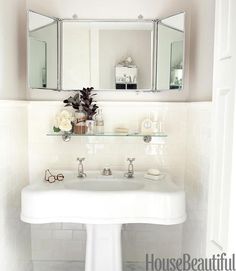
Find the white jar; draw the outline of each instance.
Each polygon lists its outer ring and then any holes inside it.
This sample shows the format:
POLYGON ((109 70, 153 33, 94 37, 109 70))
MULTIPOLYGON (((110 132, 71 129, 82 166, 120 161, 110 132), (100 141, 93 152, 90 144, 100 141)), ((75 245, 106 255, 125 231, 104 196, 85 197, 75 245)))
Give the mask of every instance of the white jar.
POLYGON ((102 111, 102 109, 98 109, 98 112, 96 116, 95 115, 96 127, 96 133, 99 134, 104 134, 104 121, 102 111))

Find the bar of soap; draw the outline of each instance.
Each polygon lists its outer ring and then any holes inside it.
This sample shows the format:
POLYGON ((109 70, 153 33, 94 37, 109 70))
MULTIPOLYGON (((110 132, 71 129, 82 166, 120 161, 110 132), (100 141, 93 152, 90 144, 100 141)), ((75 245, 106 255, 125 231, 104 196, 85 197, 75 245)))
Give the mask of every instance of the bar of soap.
POLYGON ((154 176, 157 176, 161 174, 161 172, 157 169, 148 169, 147 174, 154 176))
POLYGON ((117 127, 115 130, 116 133, 127 134, 128 134, 129 130, 127 128, 117 127))

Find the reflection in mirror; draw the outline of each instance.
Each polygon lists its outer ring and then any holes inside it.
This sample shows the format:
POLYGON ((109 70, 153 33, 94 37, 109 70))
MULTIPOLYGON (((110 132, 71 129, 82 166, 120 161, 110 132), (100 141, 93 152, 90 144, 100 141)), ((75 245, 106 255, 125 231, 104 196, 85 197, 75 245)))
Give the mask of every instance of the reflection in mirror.
POLYGON ((57 72, 58 68, 58 56, 57 52, 58 44, 58 31, 57 20, 31 11, 29 11, 28 24, 28 44, 29 48, 28 53, 28 66, 29 88, 38 88, 57 89, 57 82, 58 76, 57 72))
POLYGON ((131 22, 124 22, 74 21, 63 21, 62 27, 63 31, 62 52, 62 88, 65 90, 76 89, 80 89, 85 86, 92 86, 97 90, 114 90, 147 89, 152 89, 153 48, 153 21, 131 22))
POLYGON ((185 31, 184 27, 185 23, 185 13, 181 13, 159 21, 158 26, 158 45, 157 50, 158 54, 157 59, 157 90, 179 89, 179 90, 183 88, 183 81, 184 59, 184 45, 185 31))

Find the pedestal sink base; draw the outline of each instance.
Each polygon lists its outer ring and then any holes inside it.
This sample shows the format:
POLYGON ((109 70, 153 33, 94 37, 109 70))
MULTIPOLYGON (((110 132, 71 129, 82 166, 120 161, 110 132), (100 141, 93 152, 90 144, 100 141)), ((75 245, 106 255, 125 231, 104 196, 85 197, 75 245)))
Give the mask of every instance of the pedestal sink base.
POLYGON ((122 225, 120 224, 101 225, 93 224, 87 224, 86 227, 87 235, 86 254, 85 271, 122 271, 122 266, 121 245, 121 229, 122 225))

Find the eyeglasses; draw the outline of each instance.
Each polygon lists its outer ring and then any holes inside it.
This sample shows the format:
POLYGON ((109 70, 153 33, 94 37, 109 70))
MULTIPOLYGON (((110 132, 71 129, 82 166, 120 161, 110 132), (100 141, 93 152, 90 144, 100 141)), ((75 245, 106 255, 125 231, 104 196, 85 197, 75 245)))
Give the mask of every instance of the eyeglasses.
POLYGON ((62 174, 53 175, 48 168, 45 172, 45 175, 44 180, 50 183, 54 183, 56 181, 63 181, 64 179, 64 175, 62 174))

